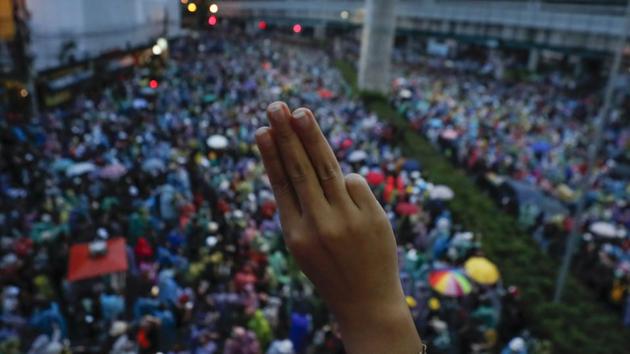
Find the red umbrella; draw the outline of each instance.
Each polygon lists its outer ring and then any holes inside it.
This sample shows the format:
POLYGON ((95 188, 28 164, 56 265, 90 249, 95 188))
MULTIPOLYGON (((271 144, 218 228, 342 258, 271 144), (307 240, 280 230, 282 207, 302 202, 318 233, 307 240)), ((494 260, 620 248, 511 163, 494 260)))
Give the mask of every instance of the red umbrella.
POLYGON ((369 185, 374 186, 380 185, 380 184, 384 183, 385 179, 385 177, 383 173, 379 171, 371 171, 367 173, 366 178, 367 181, 369 185))
POLYGON ((84 243, 76 244, 71 247, 69 252, 68 271, 67 280, 74 281, 97 277, 113 273, 122 272, 128 270, 128 263, 126 251, 126 244, 124 238, 117 238, 106 241, 106 247, 103 254, 93 254, 90 249, 91 243, 84 243))
POLYGON ((30 238, 22 237, 18 239, 17 239, 13 245, 14 249, 14 251, 17 255, 22 257, 26 256, 31 253, 31 252, 33 248, 33 242, 30 238))
POLYGON ((353 141, 351 139, 347 138, 342 141, 341 146, 342 149, 346 149, 350 148, 353 144, 353 141))
POLYGON ((261 204, 261 212, 265 217, 269 218, 273 217, 274 214, 276 210, 276 204, 272 201, 267 201, 261 204))
POLYGON ((329 99, 333 97, 333 92, 327 89, 320 89, 318 92, 319 96, 324 99, 329 99))
POLYGON ((137 242, 137 243, 135 247, 135 251, 136 255, 140 258, 149 258, 153 256, 153 251, 150 244, 149 243, 144 237, 140 237, 137 242))
POLYGON ((406 202, 400 202, 396 207, 396 212, 401 215, 406 216, 416 214, 419 210, 418 206, 412 203, 406 202))

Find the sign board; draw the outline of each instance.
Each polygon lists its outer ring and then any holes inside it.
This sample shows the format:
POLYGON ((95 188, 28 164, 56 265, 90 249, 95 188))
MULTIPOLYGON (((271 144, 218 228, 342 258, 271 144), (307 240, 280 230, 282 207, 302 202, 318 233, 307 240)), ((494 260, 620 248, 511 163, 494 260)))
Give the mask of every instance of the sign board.
POLYGON ((14 18, 13 7, 12 0, 0 0, 0 40, 8 41, 12 41, 14 39, 16 32, 14 18))

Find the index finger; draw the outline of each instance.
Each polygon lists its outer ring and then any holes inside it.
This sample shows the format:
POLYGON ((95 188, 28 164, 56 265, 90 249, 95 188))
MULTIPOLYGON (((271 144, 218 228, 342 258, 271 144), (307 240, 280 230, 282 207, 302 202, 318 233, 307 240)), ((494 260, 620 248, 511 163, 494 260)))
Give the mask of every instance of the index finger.
POLYGON ((261 153, 262 158, 265 169, 270 181, 274 195, 278 204, 282 224, 288 228, 290 221, 300 217, 300 207, 293 189, 287 177, 282 164, 281 159, 271 133, 271 129, 267 127, 262 127, 257 130, 255 135, 257 144, 261 153))

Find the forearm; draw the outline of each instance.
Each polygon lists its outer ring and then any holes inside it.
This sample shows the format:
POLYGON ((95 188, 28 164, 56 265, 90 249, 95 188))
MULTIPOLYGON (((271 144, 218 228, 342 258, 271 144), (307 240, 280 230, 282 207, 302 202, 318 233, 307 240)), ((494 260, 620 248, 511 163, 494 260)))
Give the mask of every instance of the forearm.
POLYGON ((402 295, 400 301, 390 304, 375 305, 369 308, 351 307, 342 311, 335 311, 340 327, 344 344, 349 354, 415 354, 420 353, 422 343, 414 324, 409 310, 402 295))

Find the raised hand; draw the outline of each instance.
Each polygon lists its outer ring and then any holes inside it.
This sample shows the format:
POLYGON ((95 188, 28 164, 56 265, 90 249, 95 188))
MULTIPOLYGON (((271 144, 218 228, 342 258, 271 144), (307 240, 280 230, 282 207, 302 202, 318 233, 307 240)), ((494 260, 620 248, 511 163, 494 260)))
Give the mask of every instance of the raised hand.
POLYGON ((349 353, 392 353, 419 353, 421 343, 405 301, 398 275, 395 238, 385 213, 373 195, 367 183, 360 175, 352 174, 344 177, 333 152, 322 133, 312 112, 304 107, 292 113, 284 102, 275 102, 269 106, 267 113, 271 126, 260 128, 255 135, 278 205, 286 245, 303 271, 315 285, 339 322, 345 346, 349 353))

